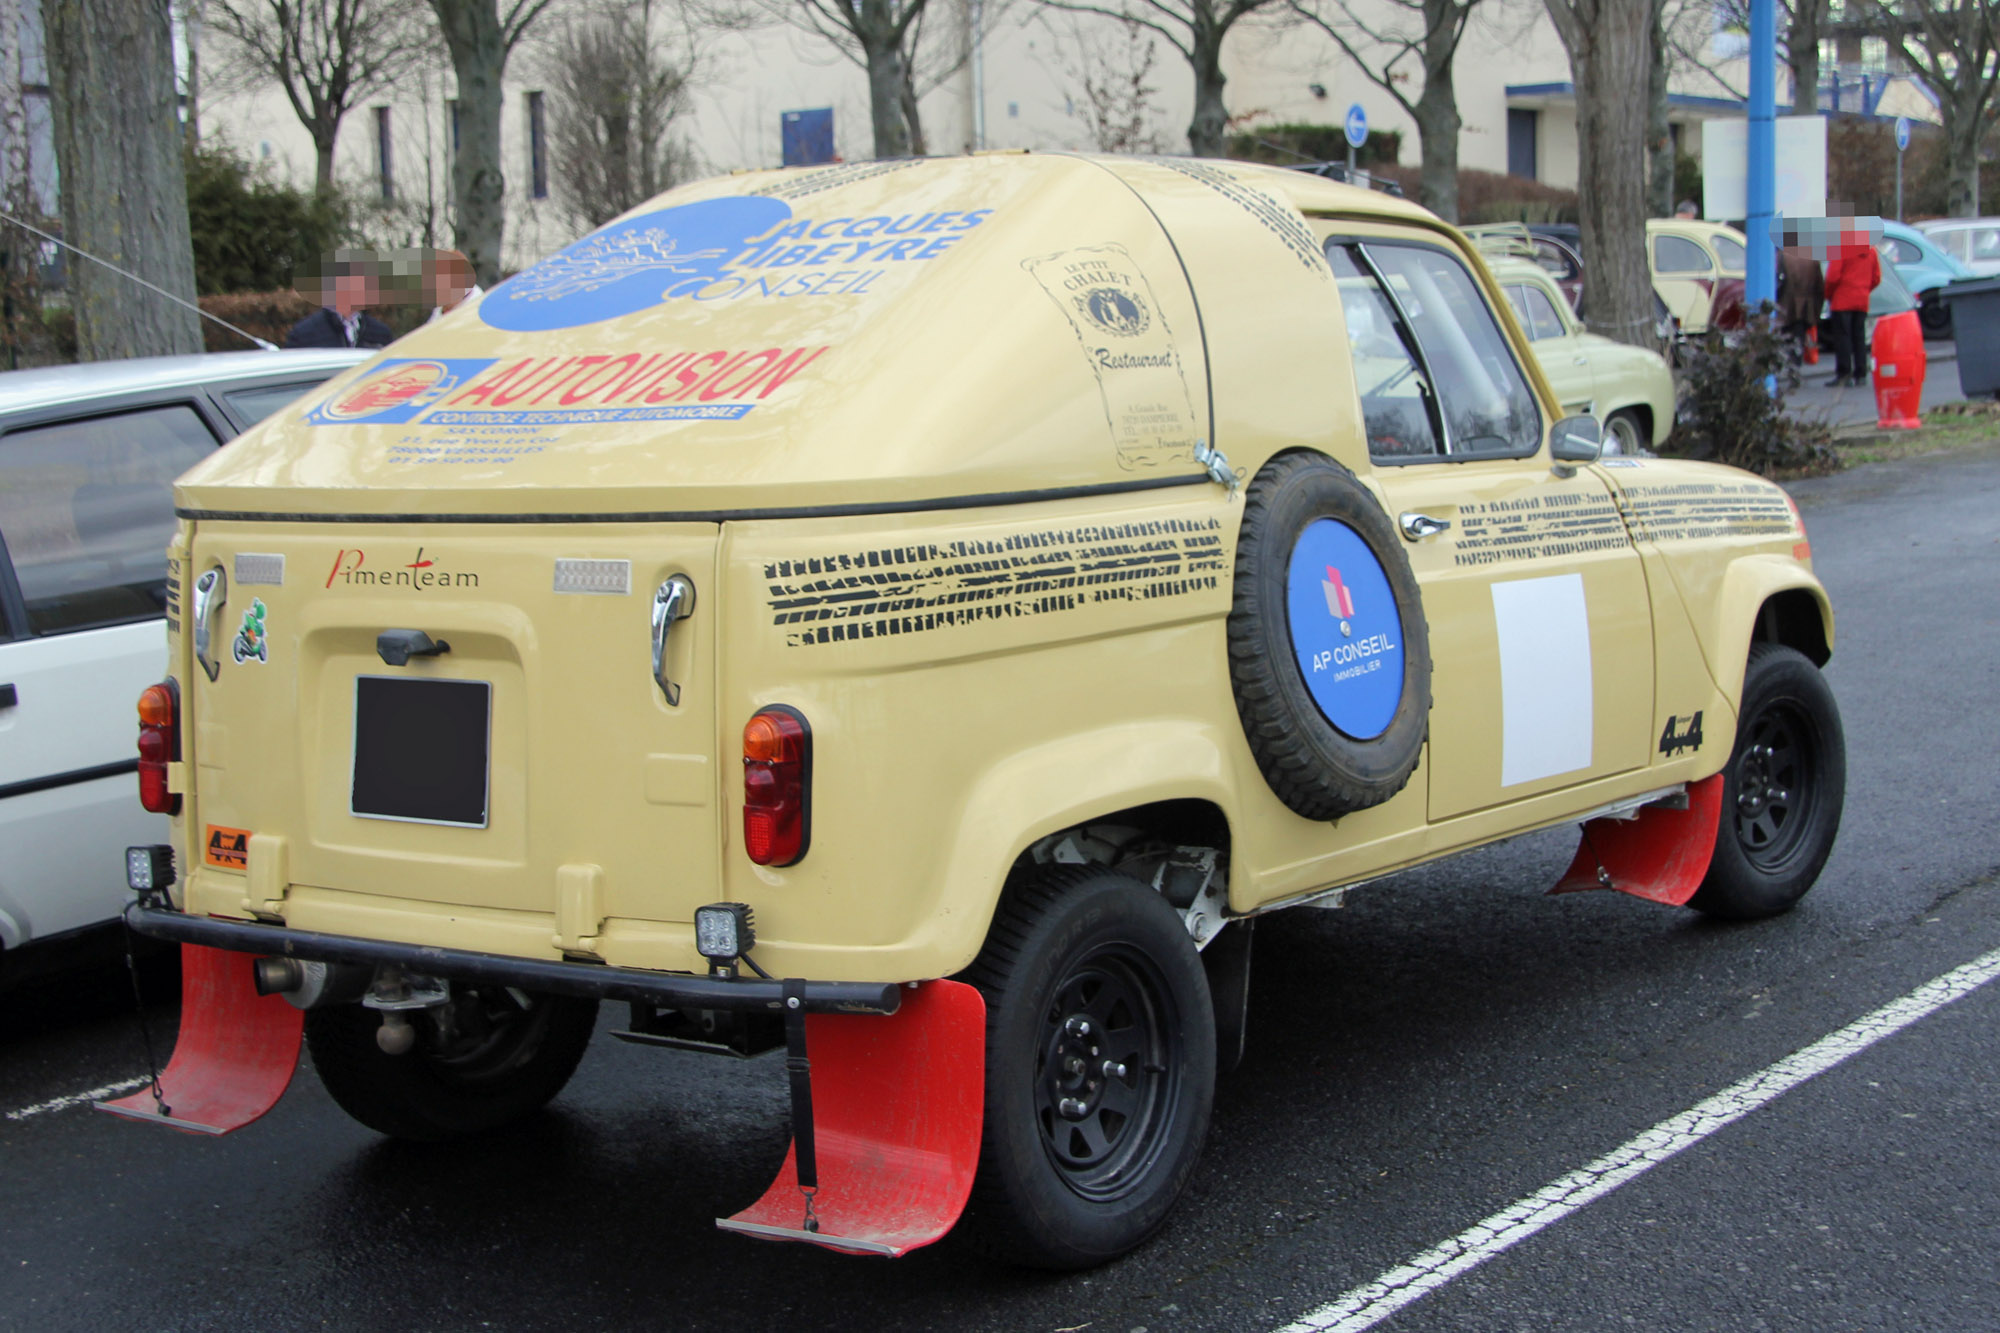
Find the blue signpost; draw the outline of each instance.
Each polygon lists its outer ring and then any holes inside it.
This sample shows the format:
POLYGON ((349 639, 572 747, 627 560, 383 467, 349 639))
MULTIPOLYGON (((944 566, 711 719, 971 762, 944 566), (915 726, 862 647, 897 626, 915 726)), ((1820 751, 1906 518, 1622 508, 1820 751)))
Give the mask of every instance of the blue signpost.
POLYGON ((1775 150, 1775 0, 1750 0, 1750 90, 1748 124, 1746 203, 1747 262, 1745 293, 1747 311, 1756 312, 1762 303, 1774 301, 1776 284, 1775 252, 1771 230, 1775 206, 1776 173, 1775 150))
POLYGON ((1347 163, 1349 178, 1354 177, 1356 166, 1356 150, 1365 145, 1368 137, 1367 117, 1364 109, 1359 103, 1350 105, 1344 120, 1344 132, 1348 148, 1347 163))
POLYGON ((1904 220, 1903 195, 1903 174, 1904 156, 1910 141, 1910 122, 1906 116, 1899 116, 1895 123, 1895 142, 1897 150, 1896 191, 1896 218, 1899 223, 1904 220))

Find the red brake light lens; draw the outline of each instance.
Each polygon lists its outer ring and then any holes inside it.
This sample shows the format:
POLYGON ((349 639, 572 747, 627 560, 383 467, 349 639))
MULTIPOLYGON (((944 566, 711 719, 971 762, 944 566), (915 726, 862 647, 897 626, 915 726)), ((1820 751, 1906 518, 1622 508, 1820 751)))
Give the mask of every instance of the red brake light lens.
POLYGON ((810 843, 811 731, 801 713, 787 706, 775 705, 758 711, 745 726, 743 741, 744 783, 744 836, 746 852, 755 864, 783 867, 801 860, 810 843))
POLYGON ((141 806, 149 812, 173 815, 179 812, 182 798, 168 790, 167 767, 179 758, 178 715, 179 694, 176 682, 170 678, 164 682, 147 687, 138 700, 139 733, 137 770, 141 806))

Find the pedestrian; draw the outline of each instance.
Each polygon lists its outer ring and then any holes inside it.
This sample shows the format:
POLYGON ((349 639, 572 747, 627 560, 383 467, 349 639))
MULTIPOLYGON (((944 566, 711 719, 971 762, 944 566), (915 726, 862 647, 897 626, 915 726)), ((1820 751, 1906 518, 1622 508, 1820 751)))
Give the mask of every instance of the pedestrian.
POLYGON ((1787 227, 1782 236, 1783 245, 1778 254, 1777 308, 1782 331, 1795 342, 1797 357, 1803 359, 1810 329, 1817 323, 1825 297, 1824 275, 1810 247, 1799 244, 1796 232, 1787 227))
POLYGON ((462 253, 452 250, 440 250, 426 265, 425 282, 433 301, 433 311, 426 322, 434 322, 466 302, 482 294, 468 259, 462 253))
POLYGON ((1866 339, 1866 319, 1872 291, 1881 282, 1881 263, 1866 231, 1847 226, 1834 248, 1826 272, 1826 299, 1830 309, 1836 364, 1833 386, 1837 387, 1847 382, 1860 387, 1868 382, 1869 354, 1866 339))
POLYGON ((1675 211, 1675 217, 1681 219, 1693 219, 1697 217, 1699 211, 1696 202, 1691 199, 1685 199, 1680 202, 1675 211))
POLYGON ((381 348, 393 340, 394 334, 386 324, 362 308, 379 302, 370 266, 372 261, 342 258, 337 255, 323 257, 314 273, 309 274, 298 288, 301 295, 318 302, 320 308, 296 323, 286 337, 287 348, 381 348))

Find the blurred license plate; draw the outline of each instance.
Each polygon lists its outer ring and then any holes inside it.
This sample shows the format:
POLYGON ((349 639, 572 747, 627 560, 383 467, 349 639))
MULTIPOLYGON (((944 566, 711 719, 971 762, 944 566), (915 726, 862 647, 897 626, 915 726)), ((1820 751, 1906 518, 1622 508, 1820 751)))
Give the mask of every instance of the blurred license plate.
POLYGON ((420 679, 364 675, 356 678, 355 725, 351 812, 362 817, 472 827, 486 827, 490 746, 491 684, 479 681, 420 679))

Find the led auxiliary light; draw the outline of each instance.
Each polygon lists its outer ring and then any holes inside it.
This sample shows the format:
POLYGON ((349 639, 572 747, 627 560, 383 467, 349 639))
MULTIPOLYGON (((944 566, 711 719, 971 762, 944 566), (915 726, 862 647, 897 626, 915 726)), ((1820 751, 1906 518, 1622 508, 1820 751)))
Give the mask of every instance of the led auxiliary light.
POLYGON ((702 906, 695 910, 695 930, 697 951, 711 963, 730 964, 754 947, 755 937, 752 909, 748 904, 729 902, 702 906))
POLYGON ((125 852, 128 886, 133 892, 142 894, 166 890, 176 881, 172 849, 169 845, 129 846, 125 852))

